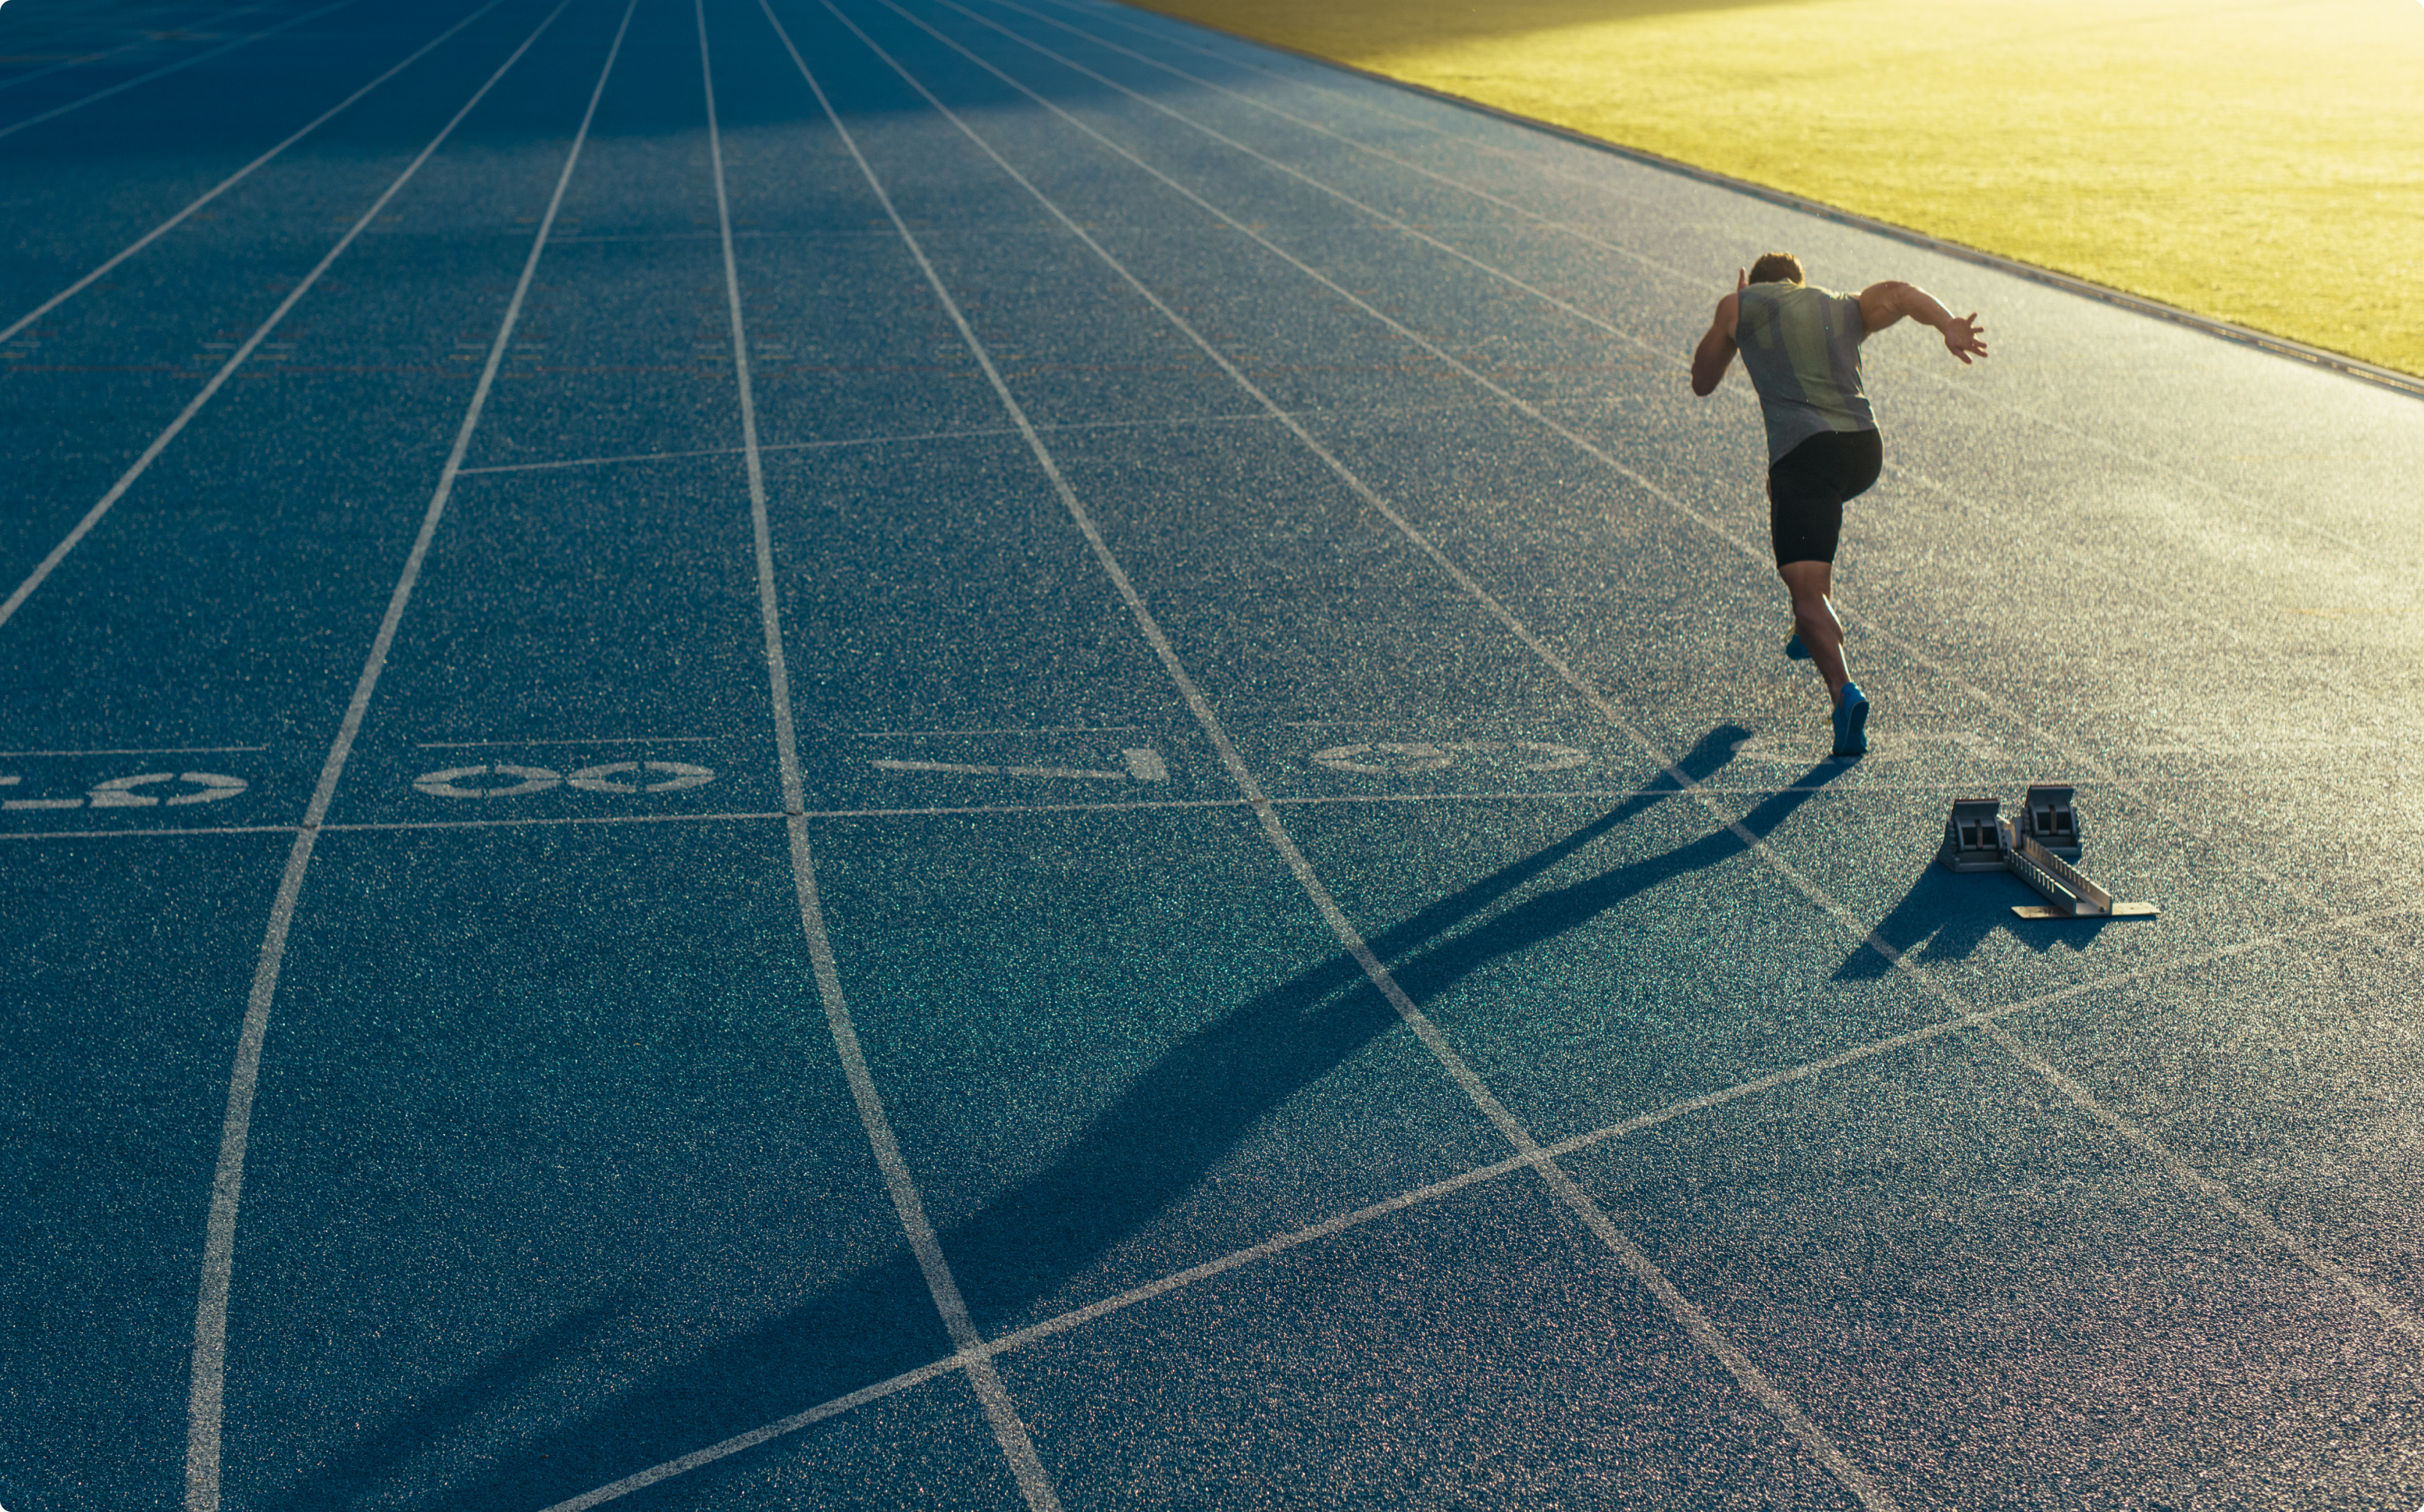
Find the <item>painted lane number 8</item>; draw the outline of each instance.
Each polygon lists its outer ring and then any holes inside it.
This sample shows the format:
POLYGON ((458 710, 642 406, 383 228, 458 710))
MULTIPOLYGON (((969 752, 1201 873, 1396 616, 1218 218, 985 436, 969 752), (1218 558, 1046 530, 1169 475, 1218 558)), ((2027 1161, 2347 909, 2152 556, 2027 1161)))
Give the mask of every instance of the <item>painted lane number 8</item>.
POLYGON ((624 761, 595 766, 566 773, 544 768, 505 764, 471 766, 429 772, 414 780, 415 788, 425 795, 453 799, 482 799, 526 796, 564 786, 585 791, 623 794, 675 791, 705 785, 716 775, 711 769, 682 763, 660 761, 624 761), (662 780, 645 780, 651 774, 662 774, 662 780))

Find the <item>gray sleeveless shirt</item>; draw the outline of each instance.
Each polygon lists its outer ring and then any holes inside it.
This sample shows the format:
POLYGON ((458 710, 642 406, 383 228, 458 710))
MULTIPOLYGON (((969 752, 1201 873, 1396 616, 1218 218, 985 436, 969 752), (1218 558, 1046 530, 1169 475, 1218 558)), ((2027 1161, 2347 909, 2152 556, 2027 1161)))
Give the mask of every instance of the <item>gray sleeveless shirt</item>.
POLYGON ((1736 342, 1761 401, 1772 464, 1811 437, 1827 431, 1876 430, 1873 410, 1860 386, 1859 349, 1866 333, 1858 296, 1781 282, 1752 283, 1739 292, 1736 342))

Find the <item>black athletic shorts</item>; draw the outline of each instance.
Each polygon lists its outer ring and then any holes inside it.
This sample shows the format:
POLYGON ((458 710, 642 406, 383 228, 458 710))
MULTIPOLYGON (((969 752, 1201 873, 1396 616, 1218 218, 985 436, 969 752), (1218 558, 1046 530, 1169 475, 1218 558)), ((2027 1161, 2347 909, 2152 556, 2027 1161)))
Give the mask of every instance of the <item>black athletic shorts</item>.
POLYGON ((1801 561, 1833 562, 1841 531, 1843 504, 1874 485, 1882 469, 1881 433, 1870 430, 1822 433, 1804 441, 1771 465, 1768 475, 1772 540, 1778 565, 1801 561))

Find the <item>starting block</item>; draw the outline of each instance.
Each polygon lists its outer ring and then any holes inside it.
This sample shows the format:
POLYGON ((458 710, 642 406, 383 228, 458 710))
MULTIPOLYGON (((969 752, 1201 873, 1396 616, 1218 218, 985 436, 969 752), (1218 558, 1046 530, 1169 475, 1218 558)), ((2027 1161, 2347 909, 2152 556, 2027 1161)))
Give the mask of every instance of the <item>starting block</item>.
POLYGON ((2145 902, 2120 902, 2070 864, 2081 855, 2081 832, 2069 786, 2036 785, 2028 788, 2018 823, 2001 818, 1999 800, 1959 798, 1953 803, 1938 856, 1940 863, 1956 873, 2004 869, 2020 878, 2049 900, 2045 905, 2015 905, 2014 914, 2029 919, 2150 918, 2161 916, 2157 906, 2145 902))

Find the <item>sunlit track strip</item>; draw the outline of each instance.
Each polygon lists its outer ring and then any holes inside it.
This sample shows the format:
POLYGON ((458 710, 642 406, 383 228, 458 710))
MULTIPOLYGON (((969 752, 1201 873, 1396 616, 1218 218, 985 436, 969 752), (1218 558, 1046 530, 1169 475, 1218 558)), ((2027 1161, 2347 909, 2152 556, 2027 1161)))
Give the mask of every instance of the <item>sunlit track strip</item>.
MULTIPOLYGON (((1435 564, 1616 729, 1651 759, 1746 849, 1858 943, 1874 951, 1927 995, 1959 1013, 1971 1006, 1876 932, 1714 800, 1599 689, 1549 646, 1468 572, 1324 449, 1312 447, 1334 473, 1435 564)), ((2036 1054, 2001 1032, 1981 1029, 2007 1054, 2158 1162, 2171 1181, 2191 1195, 2220 1207, 2397 1330, 2424 1344, 2424 1319, 2246 1204, 2036 1054)), ((1767 556, 1557 420, 1358 296, 1061 110, 1059 106, 903 10, 894 0, 880 2, 1217 215, 1474 382, 1763 565, 1767 556)), ((895 62, 894 68, 1112 267, 1174 322, 1213 360, 1244 383, 1232 363, 1159 301, 1117 262, 895 62)), ((1951 680, 1952 673, 1930 663, 1931 669, 1951 680)))
POLYGON ((489 1, 342 101, 200 195, 153 229, 0 331, 0 342, 8 340, 132 258, 233 186, 493 9, 505 0, 489 1))
MULTIPOLYGON (((1332 197, 1394 230, 1432 246, 1574 319, 1578 319, 1681 370, 1689 368, 1684 356, 1562 298, 1308 174, 949 0, 935 1, 1254 160, 1332 197)), ((2142 466, 2196 488, 2257 519, 2291 525, 2356 556, 2379 551, 2275 503, 2259 503, 2129 446, 2088 433, 2061 420, 1922 368, 1912 367, 1907 375, 2094 447, 2130 465, 2142 466)), ((1257 108, 1570 236, 1698 289, 1704 282, 1609 239, 1570 225, 1246 96, 1236 96, 1257 108)), ((1078 27, 1040 15, 1011 0, 991 0, 995 5, 1027 15, 1208 89, 1235 97, 1236 91, 1105 40, 1078 27)), ((1996 270, 2025 277, 2035 271, 1997 263, 1996 270)), ((1730 384, 1721 391, 1745 401, 1750 397, 1745 388, 1730 384)))
MULTIPOLYGON (((1747 852, 1755 855, 1819 909, 1850 937, 1886 960, 1895 971, 1903 974, 1926 994, 1957 1012, 1969 1011, 1969 1005, 1963 998, 1906 957, 1854 914, 1826 892, 1762 838, 1745 826, 1711 795, 1704 795, 1698 784, 1672 763, 1672 758, 1629 722, 1600 689, 1579 674, 1533 632, 1476 580, 1428 538, 1370 489, 1335 459, 1316 446, 1314 451, 1331 465, 1331 470, 1379 514, 1393 523, 1404 535, 1445 572, 1471 597, 1539 657, 1568 686, 1600 711, 1600 715, 1651 758, 1666 767, 1670 779, 1694 795, 1698 803, 1745 846, 1747 852)), ((2122 1135, 2145 1154, 2151 1155, 2172 1182, 2190 1195, 2212 1203, 2257 1233, 2264 1240, 2288 1251, 2299 1263, 2334 1284, 2359 1306, 2418 1343, 2424 1343, 2424 1322, 2385 1295, 2366 1283, 2317 1249, 2292 1235, 2259 1212, 2227 1194, 2227 1189, 2211 1178, 2208 1178, 2149 1134, 2144 1132, 2106 1105, 2097 1102, 2087 1089, 2065 1075, 2036 1052, 2031 1052, 2003 1032, 1982 1031, 2017 1061, 2081 1107, 2082 1111, 2122 1135)), ((1564 424, 1560 424, 1545 412, 1505 388, 1445 351, 1426 337, 1385 315, 1362 298, 1357 298, 1330 279, 1268 241, 1229 215, 1204 200, 1188 189, 1136 157, 1081 123, 1034 90, 1027 88, 960 46, 913 17, 908 17, 930 34, 981 66, 1048 109, 1110 148, 1172 186, 1193 201, 1197 201, 1223 220, 1266 246, 1310 277, 1375 316, 1437 358, 1461 374, 1532 419, 1591 455, 1651 492, 1651 496, 1666 502, 1685 518, 1690 518, 1737 548, 1757 562, 1764 562, 1764 555, 1730 533, 1720 526, 1681 501, 1650 480, 1610 455, 1602 448, 1564 424)), ((1190 339, 1227 372, 1235 368, 1185 323, 1178 323, 1178 329, 1190 335, 1190 339)), ((1048 199, 1004 162, 1003 167, 1049 207, 1048 199)), ((1083 240, 1117 270, 1121 266, 1078 230, 1083 240)), ((889 8, 907 16, 894 0, 882 0, 889 8)), ((1141 283, 1123 270, 1123 276, 1141 292, 1141 283)), ((982 146, 981 140, 964 124, 959 128, 982 146)), ((1942 676, 1952 676, 1948 670, 1937 669, 1942 676)), ((832 0, 826 0, 826 5, 832 5, 832 0)))
POLYGON ((238 347, 195 396, 0 606, 0 626, 4 626, 172 443, 372 223, 510 69, 561 13, 567 0, 563 0, 417 155, 238 347))
MULTIPOLYGON (((359 0, 337 0, 331 4, 179 61, 62 104, 0 129, 1 139, 157 79, 181 71, 356 4, 359 0)), ((265 4, 249 7, 236 15, 265 8, 265 4)))
MULTIPOLYGON (((325 762, 288 858, 267 924, 237 1042, 207 1223, 192 1357, 185 1484, 185 1512, 215 1512, 219 1504, 228 1311, 232 1277, 233 1250, 251 1115, 265 1035, 282 967, 289 931, 320 830, 338 786, 499 371, 638 0, 630 0, 588 103, 444 467, 325 762)), ((571 0, 559 3, 446 127, 450 133, 553 23, 571 0)))
MULTIPOLYGON (((1343 201, 1410 234, 1438 247, 1472 265, 1543 300, 1554 308, 1586 321, 1641 347, 1648 343, 1617 326, 1547 294, 1484 261, 1452 247, 1427 233, 1340 191, 1318 183, 1308 175, 1270 158, 1133 90, 1033 42, 970 12, 953 0, 935 0, 940 4, 980 22, 995 31, 1101 83, 1192 127, 1206 135, 1332 195, 1343 201)), ((2053 731, 2038 725, 2005 700, 1996 696, 1958 675, 1906 638, 1893 633, 1873 618, 1848 609, 1845 616, 1880 643, 1890 646, 1919 666, 1946 680, 2000 719, 2013 724, 2090 769, 2100 782, 2117 786, 2159 810, 2170 806, 2156 802, 2142 783, 2130 782, 2120 777, 2111 764, 2053 731)), ((1600 448, 1585 439, 1578 432, 1551 419, 1544 407, 1531 406, 1488 379, 1467 364, 1454 358, 1412 330, 1390 319, 1375 308, 1349 294, 1348 297, 1375 317, 1388 322, 1395 329, 1485 388, 1604 464, 1612 468, 1728 544, 1758 567, 1765 568, 1769 557, 1755 545, 1722 528, 1712 518, 1691 509, 1672 494, 1652 485, 1647 477, 1622 465, 1600 448)), ((2253 502, 2231 496, 2217 486, 2159 462, 2155 462, 2021 406, 1983 396, 1971 385, 1962 385, 1924 370, 1913 370, 1913 374, 1943 390, 2002 409, 2031 422, 2040 424, 2076 438, 2092 442, 2109 454, 2142 462, 2177 480, 2193 483, 2214 496, 2221 498, 2247 511, 2258 511, 2253 502)), ((2347 550, 2363 551, 2357 545, 2296 516, 2278 510, 2262 510, 2267 517, 2282 519, 2328 540, 2347 550)), ((2256 868, 2268 881, 2285 890, 2305 906, 2320 908, 2320 901, 2311 890, 2263 868, 2256 868)), ((2144 596, 2169 603, 2169 597, 2134 581, 2126 573, 2098 565, 2098 574, 2120 581, 2144 596)), ((995 69, 990 70, 1068 119, 1109 146, 1108 140, 1059 111, 1040 95, 995 69)), ((2378 942, 2411 963, 2419 960, 2418 950, 2405 943, 2383 937, 2378 942)), ((2049 1078, 2055 1074, 2049 1064, 2028 1055, 2020 1057, 2035 1073, 2049 1078)), ((2084 1093, 2080 1085, 2065 1078, 2056 1083, 2065 1095, 2076 1101, 2084 1093)), ((2320 1269, 2330 1265, 2317 1253, 2292 1246, 2306 1263, 2320 1269)), ((1745 386, 1730 385, 1724 391, 1746 404, 1752 397, 1745 386)), ((1116 149, 1176 188, 1176 183, 1148 166, 1125 149, 1116 149)), ((2096 1115, 2120 1129, 2119 1115, 2103 1108, 2096 1115)), ((2341 1284, 2352 1284, 2348 1276, 2334 1269, 2323 1272, 2341 1284)), ((2210 1196, 2200 1184, 2208 1180, 2200 1175, 2195 1183, 2186 1183, 2190 1190, 2210 1196)), ((2269 1237, 2287 1238, 2276 1231, 2257 1225, 2269 1237)), ((2248 1216, 2232 1201, 2225 1208, 2244 1218, 2248 1216)), ((2396 1311, 2396 1305, 2368 1291, 2368 1295, 2396 1311)), ((1277 252, 1279 248, 1257 233, 1247 231, 1277 252)), ((1288 260, 1311 274, 1311 268, 1290 256, 1288 260)), ((1347 293, 1326 278, 1322 281, 1341 294, 1347 293)), ((1619 251, 1615 244, 1586 237, 1619 251)), ((2006 1043, 2003 1048, 2017 1056, 2021 1053, 2014 1046, 2006 1043)), ((1234 226, 1248 230, 1232 217, 1222 216, 1234 226)), ((2408 1325, 2392 1318, 2394 1326, 2406 1329, 2408 1325)), ((1206 202, 1181 188, 1200 203, 1206 202)), ((1010 0, 995 0, 999 4, 1008 4, 1010 0)), ((1481 196, 1498 203, 1494 197, 1481 196)), ((1680 366, 1680 359, 1668 357, 1680 366)), ((2164 1156, 2177 1162, 2177 1156, 2164 1156)), ((2179 1170, 2188 1169, 2181 1162, 2179 1170)))
MULTIPOLYGON (((1105 76, 1087 69, 1005 28, 976 15, 952 0, 935 0, 939 4, 964 14, 1041 54, 1108 87, 1121 90, 1140 103, 1145 103, 1222 143, 1247 154, 1261 162, 1288 173, 1316 187, 1321 188, 1345 202, 1403 231, 1448 251, 1461 260, 1542 300, 1559 310, 1586 321, 1611 334, 1632 342, 1635 345, 1653 352, 1679 368, 1686 365, 1681 358, 1659 350, 1625 329, 1548 294, 1482 260, 1450 247, 1419 229, 1409 225, 1341 191, 1321 183, 1300 171, 1280 163, 1198 122, 1181 113, 1149 99, 1105 76)), ((2247 511, 2263 514, 2267 518, 2281 519, 2305 530, 2347 550, 2362 553, 2366 549, 2297 516, 2271 508, 2260 508, 2252 501, 2232 496, 2216 485, 2141 454, 2122 448, 2022 406, 1979 393, 1973 386, 1960 384, 1924 370, 1913 368, 1910 374, 1938 388, 1972 401, 2002 409, 2031 422, 2050 428, 2069 437, 2095 444, 2106 452, 2152 468, 2178 481, 2192 484, 2247 511)), ((2081 749, 2055 732, 2037 725, 2009 705, 2008 701, 2000 699, 1954 674, 1951 670, 1928 656, 1916 645, 1905 638, 1895 635, 1881 625, 1867 617, 1847 610, 1846 614, 1861 626, 1864 631, 1895 649, 1917 664, 1945 678, 1997 716, 2020 727, 2033 737, 2064 752, 2073 759, 2084 762, 2095 771, 2099 781, 2117 785, 2138 796, 2151 800, 2142 784, 2130 782, 2119 776, 2110 764, 2081 749)), ((1416 169, 1443 183, 1501 206, 1517 211, 1543 224, 1564 231, 1589 244, 1630 256, 1629 251, 1617 244, 1557 223, 1507 200, 1423 169, 1416 169)), ((2174 596, 2164 594, 2139 581, 2126 573, 2098 564, 2092 564, 2093 567, 2099 575, 2125 584, 2132 590, 2153 600, 2169 605, 2174 602, 2174 596)), ((1715 526, 1714 521, 1692 515, 1696 522, 1715 531, 1719 536, 1755 565, 1765 566, 1768 557, 1753 544, 1715 526)), ((1595 455, 1616 467, 1631 480, 1646 487, 1651 486, 1647 479, 1599 453, 1595 448, 1585 447, 1595 455)), ((2272 878, 2276 883, 2292 888, 2302 901, 2316 907, 2318 901, 2310 893, 2295 888, 2284 879, 2272 878)), ((1733 385, 1723 391, 1743 402, 1749 402, 1752 397, 1745 386, 1733 385)), ((1426 342, 1425 345, 1434 353, 1480 381, 1477 374, 1464 364, 1455 361, 1426 342)), ((1218 89, 1219 86, 1160 64, 1154 64, 1178 76, 1218 89)), ((2244 642, 2244 635, 2234 629, 2221 626, 2220 621, 2210 621, 2210 617, 2199 615, 2234 639, 2244 642)), ((1011 0, 994 0, 995 4, 1029 14, 1035 14, 1011 0)), ((1043 17, 1038 18, 1081 37, 1090 36, 1081 30, 1043 17)), ((2395 942, 2384 941, 2385 945, 2413 959, 2416 952, 2395 942)), ((1577 434, 1565 427, 1552 425, 1570 440, 1582 444, 1577 434)), ((1676 507, 1682 507, 1672 496, 1652 488, 1664 501, 1676 507)), ((1952 491, 1921 477, 1926 485, 1951 496, 1952 491)), ((1891 470, 1899 474, 1914 475, 1912 470, 1898 464, 1891 470)), ((1636 259, 1646 265, 1664 271, 1673 271, 1646 259, 1636 259)), ((1307 122, 1298 122, 1334 137, 1338 135, 1307 122)), ((1491 385, 1484 383, 1494 393, 1510 400, 1512 396, 1491 385)), ((1126 54, 1128 50, 1090 38, 1111 50, 1126 54)), ((1399 331, 1417 341, 1422 340, 1407 327, 1395 326, 1399 331)), ((1366 147, 1365 151, 1395 161, 1389 154, 1366 147)), ((1546 424, 1545 412, 1528 411, 1546 424)), ((1031 90, 1026 90, 1030 96, 1042 103, 1042 97, 1031 90)), ((1273 107, 1263 106, 1276 115, 1286 116, 1273 107)), ((994 70, 997 76, 1015 84, 997 70, 994 70)), ((1338 137, 1350 145, 1361 146, 1349 138, 1338 137)), ((1377 316, 1380 313, 1367 305, 1363 307, 1377 316)), ((1156 171, 1156 175, 1168 183, 1173 182, 1156 171)), ((1133 160, 1144 165, 1131 153, 1124 153, 1133 160)), ((2065 555, 2076 557, 2077 553, 2065 550, 2065 555)), ((1139 61, 1152 62, 1140 56, 1139 61)), ((1249 100, 1250 103, 1261 103, 1249 100)), ((1100 139, 1107 140, 1091 132, 1100 139)), ((2066 1088, 2065 1096, 2070 1094, 2066 1088)))
MULTIPOLYGON (((816 986, 855 1107, 900 1222, 954 1350, 968 1358, 965 1374, 1030 1512, 1060 1512, 1058 1491, 990 1359, 930 1220, 864 1056, 840 979, 819 895, 805 808, 805 783, 798 755, 758 430, 749 349, 722 152, 704 0, 694 0, 699 47, 752 523, 756 575, 794 887, 816 986)), ((826 113, 839 122, 803 60, 799 68, 826 113)))
MULTIPOLYGON (((991 355, 829 103, 826 108, 934 294, 1005 409, 1021 429, 1039 466, 1240 792, 1246 797, 1271 846, 1347 952, 1453 1083, 1541 1181, 1553 1196, 1615 1256, 1696 1345, 1710 1356, 1870 1512, 1892 1512, 1898 1504, 1676 1287, 1668 1277, 1539 1145, 1531 1132, 1499 1100, 1378 958, 1300 850, 1222 724, 998 371, 991 355)), ((1140 290, 1142 286, 911 72, 829 0, 823 7, 975 145, 1140 290)), ((813 78, 785 31, 784 41, 813 86, 813 78)), ((767 0, 759 1, 781 30, 767 0)))
MULTIPOLYGON (((1689 1098, 1540 1147, 1545 1156, 1560 1157, 1953 1034, 1961 1029, 1987 1027, 2010 1017, 2401 915, 2416 914, 2416 905, 2400 905, 2370 914, 2333 920, 2071 985, 2035 997, 1933 1023, 1689 1098)), ((988 1356, 1003 1355, 1326 1238, 1531 1168, 1526 1156, 1512 1155, 1278 1235, 1002 1335, 982 1347, 988 1356)), ((964 1368, 964 1356, 954 1354, 657 1465, 543 1509, 547 1512, 582 1512, 964 1368)))

